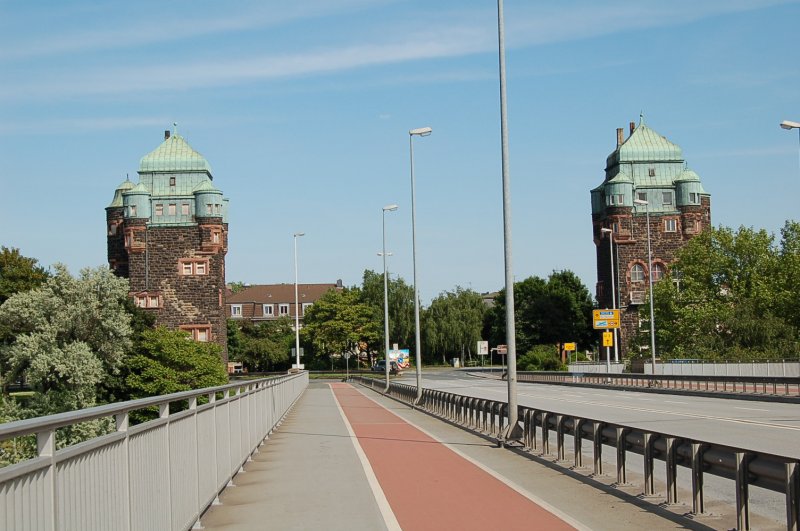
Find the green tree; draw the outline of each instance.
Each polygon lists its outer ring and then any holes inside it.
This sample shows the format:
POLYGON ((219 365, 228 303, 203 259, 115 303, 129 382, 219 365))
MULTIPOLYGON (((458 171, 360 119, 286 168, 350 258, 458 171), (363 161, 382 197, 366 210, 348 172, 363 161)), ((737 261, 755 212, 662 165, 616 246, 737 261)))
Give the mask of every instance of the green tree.
MULTIPOLYGON (((596 342, 592 329, 592 318, 593 300, 588 290, 574 273, 568 270, 553 272, 547 280, 534 276, 516 283, 514 288, 515 300, 515 319, 517 352, 527 352, 542 344, 558 344, 575 341, 579 344, 579 349, 592 347, 596 342)), ((494 307, 487 313, 485 329, 492 345, 506 343, 505 309, 505 290, 502 290, 496 298, 494 307)))
POLYGON ((323 369, 329 367, 329 356, 339 355, 347 352, 368 357, 368 363, 372 363, 375 352, 381 350, 381 323, 375 319, 373 308, 361 302, 361 290, 357 288, 346 288, 342 290, 332 290, 327 292, 308 309, 304 317, 304 324, 301 334, 305 344, 313 346, 313 351, 306 354, 305 363, 312 368, 323 369))
POLYGON ((16 293, 36 288, 45 282, 48 277, 46 270, 38 264, 38 260, 20 255, 19 249, 2 246, 0 250, 0 305, 16 293))
MULTIPOLYGON (((0 323, 12 333, 13 341, 0 347, 0 356, 8 370, 2 376, 4 381, 13 380, 24 374, 28 383, 35 392, 23 413, 25 417, 39 416, 91 407, 107 399, 105 394, 123 365, 131 343, 131 318, 125 307, 129 289, 127 280, 116 277, 107 268, 83 269, 78 278, 72 277, 63 265, 56 265, 54 274, 40 287, 14 294, 0 306, 0 323)), ((107 421, 97 420, 61 430, 57 433, 57 443, 61 446, 84 440, 108 429, 107 421)))
MULTIPOLYGON (((663 358, 703 358, 736 360, 793 357, 798 353, 797 323, 800 317, 797 300, 800 295, 796 281, 800 279, 798 224, 790 221, 784 228, 781 244, 776 246, 774 237, 763 230, 741 227, 737 231, 724 227, 709 229, 691 240, 679 253, 670 273, 673 282, 659 282, 654 285, 657 353, 663 358)), ((636 339, 636 344, 646 349, 649 344, 649 309, 645 304, 639 314, 645 324, 636 339)))
MULTIPOLYGON (((390 342, 406 347, 412 347, 414 342, 414 292, 413 287, 408 285, 402 278, 394 278, 390 276, 388 283, 388 304, 390 328, 389 332, 390 342)), ((361 301, 372 309, 375 319, 380 323, 380 340, 383 345, 384 329, 383 325, 384 317, 384 285, 383 274, 374 272, 370 270, 365 270, 361 290, 361 301)))
POLYGON ((129 359, 130 372, 125 380, 132 398, 140 398, 222 385, 228 382, 227 373, 221 359, 221 347, 214 343, 192 341, 187 332, 160 327, 144 331, 141 340, 136 346, 135 352, 129 359))
POLYGON ((288 317, 283 317, 279 319, 255 323, 245 320, 228 319, 228 336, 229 358, 236 361, 241 361, 250 372, 271 371, 288 367, 291 349, 294 345, 294 334, 292 320, 288 317))
POLYGON ((432 301, 430 306, 424 310, 422 317, 422 330, 425 350, 434 355, 441 357, 442 363, 447 363, 448 358, 471 358, 474 349, 482 337, 482 331, 486 307, 480 295, 474 291, 456 287, 455 291, 442 293, 432 301))

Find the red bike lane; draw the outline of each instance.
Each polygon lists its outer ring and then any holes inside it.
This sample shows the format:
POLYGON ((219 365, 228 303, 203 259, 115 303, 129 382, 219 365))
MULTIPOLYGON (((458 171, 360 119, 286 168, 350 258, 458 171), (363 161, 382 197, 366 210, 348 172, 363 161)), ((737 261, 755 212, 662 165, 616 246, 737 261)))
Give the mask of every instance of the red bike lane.
POLYGON ((369 398, 350 384, 331 384, 334 394, 360 445, 400 526, 405 530, 473 530, 499 529, 540 530, 574 529, 568 523, 495 477, 369 398))

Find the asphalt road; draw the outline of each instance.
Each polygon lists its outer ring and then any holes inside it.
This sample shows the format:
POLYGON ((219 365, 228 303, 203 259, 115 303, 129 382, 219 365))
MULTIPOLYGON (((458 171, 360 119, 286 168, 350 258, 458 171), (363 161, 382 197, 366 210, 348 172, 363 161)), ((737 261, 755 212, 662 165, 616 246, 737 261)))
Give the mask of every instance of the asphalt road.
MULTIPOLYGON (((800 458, 800 406, 793 404, 734 399, 661 394, 588 388, 572 388, 568 386, 524 383, 518 383, 518 403, 523 406, 535 407, 563 414, 595 419, 702 441, 796 458, 800 458)), ((501 401, 507 401, 507 382, 467 375, 464 371, 435 371, 423 371, 423 387, 459 394, 501 401)), ((399 379, 404 383, 415 385, 414 372, 407 372, 399 379)))

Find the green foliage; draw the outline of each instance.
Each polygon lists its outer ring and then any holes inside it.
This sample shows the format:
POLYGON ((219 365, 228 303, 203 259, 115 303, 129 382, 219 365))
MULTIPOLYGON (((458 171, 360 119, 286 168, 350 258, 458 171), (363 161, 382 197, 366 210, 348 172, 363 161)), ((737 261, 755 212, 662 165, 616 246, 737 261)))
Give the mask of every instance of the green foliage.
MULTIPOLYGON (((660 282, 655 285, 654 307, 655 311, 657 352, 663 358, 696 358, 732 360, 775 359, 797 356, 800 352, 797 335, 800 318, 800 228, 796 222, 787 222, 782 232, 783 237, 779 245, 775 245, 774 237, 763 230, 741 227, 736 231, 723 227, 708 230, 694 238, 679 252, 671 272, 674 282, 660 282)), ((645 322, 635 345, 649 346, 649 306, 643 305, 639 316, 645 322)))
POLYGON ((455 291, 442 293, 432 301, 430 307, 426 308, 422 315, 422 333, 424 337, 423 343, 426 351, 441 358, 443 363, 447 363, 447 359, 464 356, 471 357, 473 350, 482 337, 482 329, 486 307, 480 295, 474 291, 456 287, 455 291))
POLYGON ((41 287, 12 295, 0 308, 0 323, 13 333, 13 341, 1 347, 0 356, 8 370, 3 376, 6 381, 15 379, 23 373, 37 394, 30 404, 36 416, 93 406, 97 403, 105 386, 114 375, 118 374, 131 344, 130 316, 124 308, 128 292, 128 281, 114 276, 107 268, 83 269, 78 278, 72 277, 63 265, 56 265, 54 274, 41 287))
POLYGON ((232 282, 228 283, 228 287, 229 287, 232 293, 237 293, 243 291, 247 286, 243 283, 245 282, 237 281, 236 282, 232 282))
POLYGON ((536 345, 525 354, 517 359, 517 366, 519 370, 526 371, 562 371, 566 370, 566 366, 561 362, 559 351, 557 347, 553 345, 536 345))
POLYGON ((228 381, 226 370, 221 360, 221 348, 218 344, 192 341, 189 335, 183 331, 159 327, 153 330, 144 331, 141 339, 129 361, 130 373, 125 380, 132 398, 139 398, 223 385, 228 381))
POLYGON ((228 319, 228 345, 229 359, 242 362, 249 372, 262 372, 278 370, 289 366, 291 348, 294 348, 294 333, 291 318, 283 317, 279 319, 255 323, 245 320, 228 319))
POLYGON ((0 305, 16 293, 27 291, 36 288, 45 282, 48 277, 46 270, 38 264, 38 260, 22 256, 18 248, 8 248, 3 245, 0 249, 0 305))
POLYGON ((376 351, 381 350, 381 321, 376 319, 374 309, 361 301, 361 290, 357 288, 346 288, 342 290, 331 290, 326 293, 309 308, 304 317, 304 325, 301 331, 303 342, 314 347, 312 352, 307 351, 304 362, 308 368, 323 369, 329 367, 329 359, 332 354, 341 354, 348 352, 355 354, 363 352, 372 357, 376 351))
MULTIPOLYGON (((545 280, 539 277, 530 277, 514 284, 516 341, 518 352, 526 352, 541 344, 558 344, 575 341, 580 349, 592 347, 596 340, 592 330, 592 318, 593 300, 588 290, 573 272, 565 270, 554 272, 545 280)), ((506 343, 505 308, 505 289, 497 295, 495 306, 487 313, 485 326, 487 335, 493 345, 506 343)))
MULTIPOLYGON (((401 348, 408 347, 413 351, 414 343, 414 289, 401 278, 392 279, 390 274, 388 281, 388 306, 390 327, 389 331, 390 343, 397 343, 401 348)), ((380 326, 380 342, 384 345, 384 329, 383 325, 384 315, 384 283, 383 274, 364 270, 360 301, 372 309, 374 315, 380 326)))

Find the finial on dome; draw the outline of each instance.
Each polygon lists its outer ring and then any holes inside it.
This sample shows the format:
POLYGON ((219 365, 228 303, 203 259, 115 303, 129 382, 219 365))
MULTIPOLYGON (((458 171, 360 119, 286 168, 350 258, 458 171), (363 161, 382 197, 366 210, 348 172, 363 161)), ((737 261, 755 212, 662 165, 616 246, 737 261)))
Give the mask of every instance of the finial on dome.
POLYGON ((640 111, 640 120, 639 124, 640 126, 644 124, 644 116, 643 111, 640 111))

